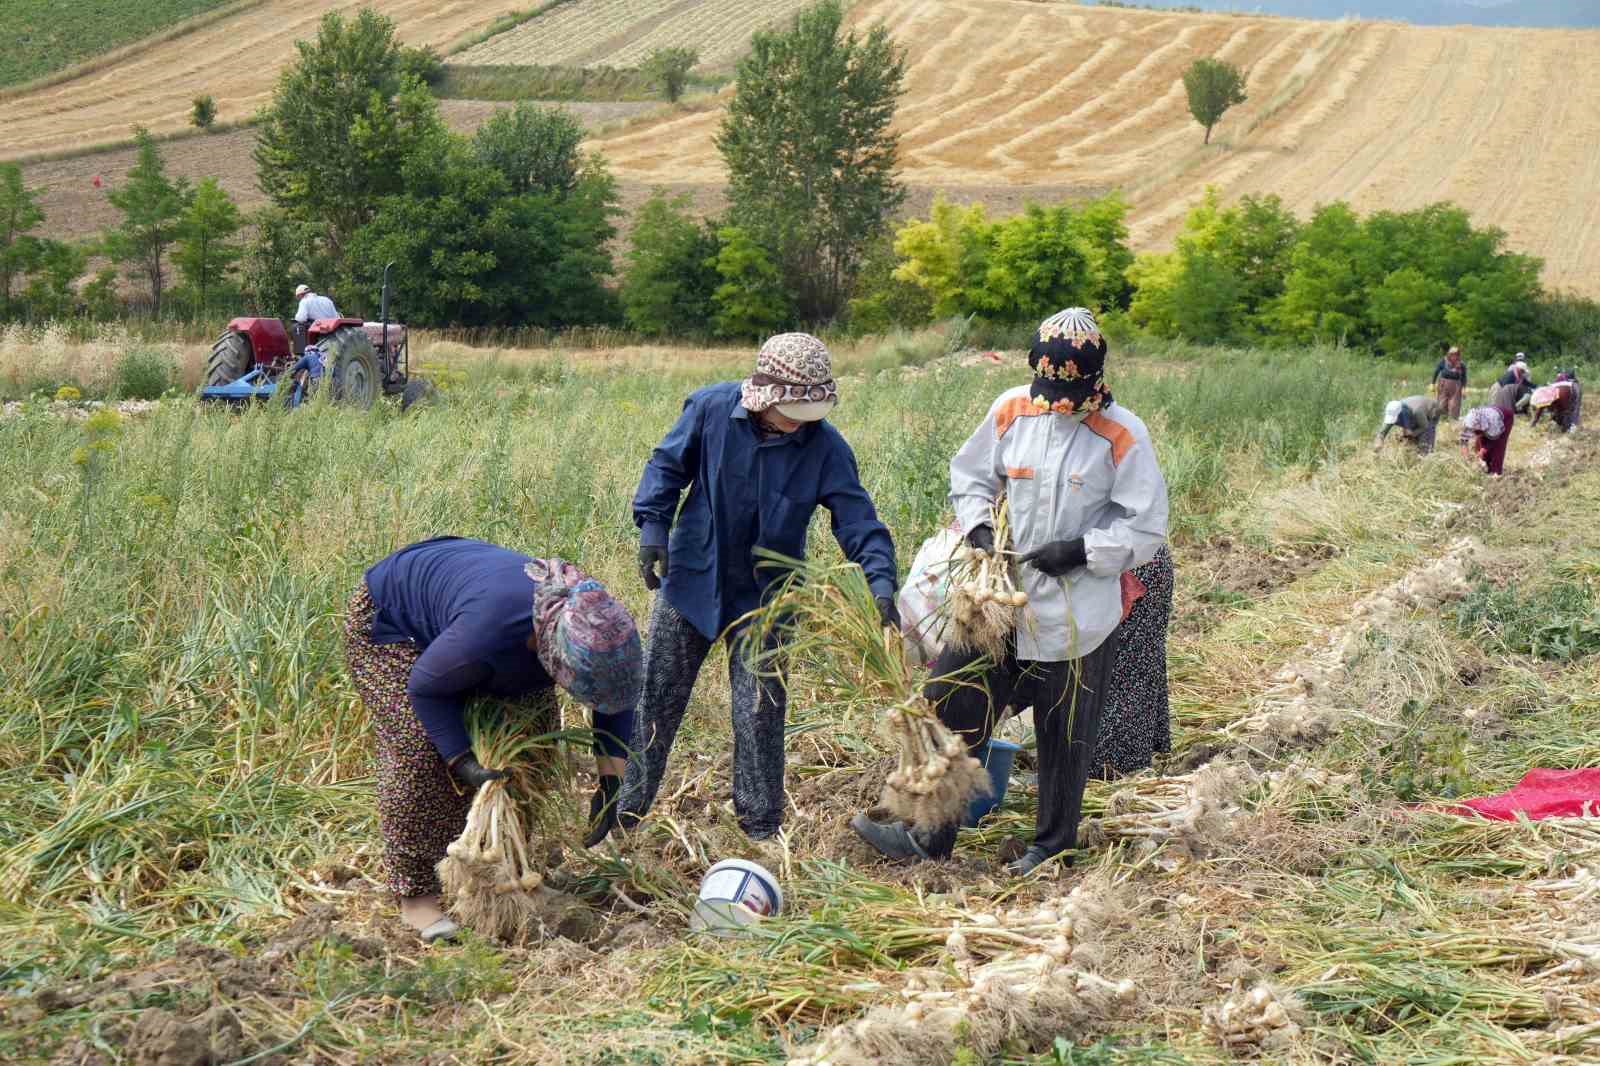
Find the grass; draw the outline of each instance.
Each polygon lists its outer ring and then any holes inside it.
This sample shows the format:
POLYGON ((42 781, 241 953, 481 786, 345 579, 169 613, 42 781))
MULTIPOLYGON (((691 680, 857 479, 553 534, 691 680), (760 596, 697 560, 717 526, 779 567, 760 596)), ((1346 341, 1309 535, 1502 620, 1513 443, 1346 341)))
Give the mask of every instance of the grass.
POLYGON ((185 23, 226 7, 230 12, 243 6, 235 0, 141 0, 139 4, 124 6, 110 5, 89 0, 9 0, 0 10, 0 37, 9 43, 0 57, 0 87, 21 85, 40 81, 135 42, 146 43, 145 38, 167 39, 192 27, 185 23))
MULTIPOLYGON (((538 100, 582 101, 641 101, 661 99, 661 91, 645 73, 633 68, 538 66, 445 64, 443 78, 432 90, 438 98, 497 101, 538 100)), ((715 91, 729 82, 727 77, 694 77, 689 82, 690 90, 715 91)))
MULTIPOLYGON (((1304 1038, 1272 1061, 1592 1061, 1600 982, 1574 961, 1594 915, 1546 885, 1600 861, 1600 831, 1583 824, 1481 824, 1406 805, 1509 787, 1527 767, 1595 765, 1600 661, 1585 637, 1550 656, 1533 639, 1551 618, 1588 635, 1600 481, 1589 442, 1538 474, 1525 464, 1544 436, 1518 431, 1507 478, 1491 484, 1443 453, 1427 461, 1366 450, 1380 404, 1421 371, 1327 351, 1270 353, 1121 347, 1110 361, 1113 391, 1151 426, 1172 491, 1179 596, 1169 651, 1179 773, 1206 749, 1275 773, 1297 764, 1336 776, 1323 783, 1265 782, 1247 792, 1237 823, 1193 856, 1118 843, 1083 852, 1061 881, 1007 882, 994 868, 999 849, 1030 831, 1034 792, 1015 784, 998 814, 962 838, 953 867, 890 868, 867 861, 842 825, 893 765, 870 704, 829 694, 830 678, 797 664, 789 726, 790 823, 779 852, 761 854, 783 879, 787 912, 747 941, 687 937, 684 905, 710 860, 750 853, 727 812, 727 681, 707 663, 654 818, 631 844, 566 859, 572 889, 591 903, 600 933, 523 950, 471 939, 442 953, 416 951, 378 892, 369 728, 341 662, 342 607, 365 565, 410 540, 450 531, 581 560, 642 616, 628 503, 644 459, 696 385, 746 373, 749 351, 579 348, 478 352, 453 339, 420 339, 421 358, 451 371, 440 402, 418 413, 204 409, 180 398, 143 417, 75 423, 30 402, 0 424, 0 819, 1 1059, 30 1062, 99 1042, 132 1058, 135 1020, 158 1007, 188 1019, 217 1001, 239 1018, 239 1057, 278 1048, 298 1059, 601 1062, 779 1062, 823 1027, 895 998, 912 967, 941 962, 946 927, 960 912, 1039 900, 1092 876, 1118 886, 1120 911, 1105 933, 1103 970, 1140 986, 1133 1015, 993 1060, 1018 1063, 1225 1062, 1200 1020, 1234 982, 1269 979, 1304 1005, 1304 1038), (1326 742, 1273 753, 1243 750, 1229 726, 1252 712, 1275 671, 1379 589, 1466 531, 1484 540, 1498 568, 1461 606, 1367 636, 1336 692, 1358 714, 1326 742), (197 966, 214 992, 188 994, 197 966)), ((907 334, 840 350, 840 426, 906 563, 944 515, 947 461, 996 394, 1025 375, 1018 357, 998 369, 943 360, 948 337, 907 334)), ((129 343, 113 338, 87 356, 68 339, 0 346, 0 382, 34 361, 79 371, 112 365, 129 343)), ((1117 785, 1093 786, 1085 808, 1097 816, 1115 807, 1117 785)), ((837 559, 820 517, 811 554, 837 559)), ((586 788, 562 796, 575 830, 586 788)))

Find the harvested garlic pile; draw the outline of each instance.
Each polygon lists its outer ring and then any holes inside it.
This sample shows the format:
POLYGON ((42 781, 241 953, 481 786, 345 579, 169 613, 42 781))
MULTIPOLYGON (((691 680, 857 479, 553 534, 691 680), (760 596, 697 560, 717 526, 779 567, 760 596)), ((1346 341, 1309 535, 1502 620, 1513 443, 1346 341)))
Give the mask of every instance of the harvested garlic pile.
POLYGON ((1203 1029, 1225 1047, 1236 1052, 1257 1051, 1296 1039, 1300 1036, 1300 1027, 1291 1015, 1291 1010, 1271 987, 1262 982, 1245 993, 1240 982, 1236 982, 1232 991, 1219 1006, 1208 1007, 1202 1013, 1203 1029))
POLYGON ((947 942, 951 967, 911 971, 900 993, 902 1002, 875 1007, 861 1019, 834 1027, 810 1051, 790 1060, 789 1066, 862 1066, 894 1061, 924 1063, 951 1062, 959 1048, 967 1048, 988 1060, 1010 1042, 1045 1043, 1056 1035, 1123 1016, 1138 995, 1132 980, 1111 981, 1091 971, 1105 908, 1092 891, 1080 886, 1070 894, 1035 907, 1010 909, 996 914, 966 913, 953 922, 947 942))
POLYGON ((904 705, 891 709, 884 717, 899 746, 899 763, 886 782, 881 800, 894 816, 916 827, 931 829, 957 822, 972 801, 990 790, 989 776, 981 763, 968 752, 965 743, 940 722, 929 704, 919 697, 904 705))
POLYGON ((1004 656, 1017 623, 1018 611, 1028 604, 1028 596, 1015 583, 1007 557, 1010 543, 1009 506, 1003 499, 991 512, 991 525, 995 538, 996 550, 994 554, 976 550, 965 544, 958 550, 950 566, 948 642, 955 647, 976 650, 996 658, 1004 656))
POLYGON ((1108 841, 1141 841, 1155 847, 1177 840, 1195 855, 1203 852, 1206 840, 1224 836, 1241 810, 1239 803, 1245 791, 1259 779, 1247 766, 1218 762, 1209 763, 1191 774, 1172 777, 1137 780, 1113 794, 1103 817, 1085 820, 1079 831, 1080 845, 1092 848, 1108 841))
POLYGON ((481 934, 518 941, 539 921, 532 894, 540 888, 544 879, 529 856, 529 836, 521 813, 504 780, 494 780, 480 787, 469 810, 466 825, 460 837, 450 844, 437 869, 446 897, 452 900, 450 909, 462 923, 481 934))
POLYGON ((1592 867, 1577 866, 1568 878, 1539 881, 1532 883, 1531 888, 1538 893, 1552 895, 1567 903, 1579 903, 1586 902, 1600 895, 1600 877, 1592 867))

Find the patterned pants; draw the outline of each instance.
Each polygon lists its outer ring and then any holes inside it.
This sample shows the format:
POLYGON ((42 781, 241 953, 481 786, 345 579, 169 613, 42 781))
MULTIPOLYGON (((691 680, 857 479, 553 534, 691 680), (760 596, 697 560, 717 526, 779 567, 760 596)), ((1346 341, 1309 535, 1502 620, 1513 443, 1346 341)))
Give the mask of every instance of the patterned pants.
POLYGON ((1093 760, 1095 776, 1108 778, 1150 767, 1154 753, 1171 751, 1171 733, 1166 652, 1166 641, 1174 590, 1174 566, 1168 548, 1163 546, 1151 562, 1132 571, 1147 588, 1118 630, 1119 648, 1093 760))
MULTIPOLYGON (((643 688, 635 730, 636 751, 628 762, 619 807, 622 816, 641 817, 651 809, 664 776, 670 750, 684 717, 698 673, 713 645, 657 592, 651 611, 643 688)), ((786 690, 783 678, 756 676, 739 646, 729 650, 729 674, 734 745, 733 802, 742 830, 754 840, 775 834, 782 822, 785 804, 784 793, 786 690)))
MULTIPOLYGON (((372 721, 376 739, 378 808, 384 844, 385 887, 401 897, 438 894, 441 887, 434 868, 463 829, 473 795, 457 784, 412 709, 405 687, 421 650, 411 643, 375 644, 369 639, 375 608, 364 582, 349 602, 346 626, 346 655, 350 675, 372 721)), ((551 703, 546 712, 556 715, 554 688, 534 697, 551 703)))

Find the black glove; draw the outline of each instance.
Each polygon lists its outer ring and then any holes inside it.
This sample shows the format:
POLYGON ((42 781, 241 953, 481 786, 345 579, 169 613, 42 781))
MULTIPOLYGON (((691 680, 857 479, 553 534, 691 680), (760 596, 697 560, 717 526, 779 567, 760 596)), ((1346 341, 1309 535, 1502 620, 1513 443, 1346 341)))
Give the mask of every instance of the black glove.
POLYGON ((647 590, 655 591, 660 588, 668 567, 668 551, 665 545, 640 545, 638 559, 642 578, 647 590), (655 569, 658 562, 660 568, 659 575, 655 569))
POLYGON ((618 798, 622 780, 618 775, 600 775, 596 789, 592 794, 589 818, 589 831, 583 841, 583 848, 591 848, 603 841, 617 824, 618 816, 618 798))
POLYGON ((1086 565, 1087 557, 1084 539, 1080 537, 1072 540, 1059 540, 1050 542, 1037 549, 1022 556, 1019 561, 1025 564, 1030 564, 1043 573, 1052 577, 1061 577, 1076 568, 1086 565))
POLYGON ((874 599, 879 613, 882 625, 894 628, 897 632, 901 627, 901 618, 893 597, 879 596, 874 599))
POLYGON ((459 781, 475 789, 495 780, 504 779, 507 775, 506 770, 485 768, 480 764, 472 753, 469 752, 459 757, 451 766, 451 770, 459 781))
POLYGON ((990 555, 994 554, 995 548, 994 533, 991 526, 984 524, 973 528, 966 536, 967 543, 973 549, 990 555))

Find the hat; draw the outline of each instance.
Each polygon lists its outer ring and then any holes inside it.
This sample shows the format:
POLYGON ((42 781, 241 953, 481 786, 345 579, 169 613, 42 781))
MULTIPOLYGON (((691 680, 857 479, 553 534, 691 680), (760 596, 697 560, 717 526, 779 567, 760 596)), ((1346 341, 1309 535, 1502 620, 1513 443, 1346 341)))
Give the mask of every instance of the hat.
POLYGON ((758 353, 755 374, 743 382, 741 389, 741 404, 748 412, 759 413, 775 407, 783 416, 799 421, 808 422, 822 420, 838 402, 837 389, 831 372, 831 356, 826 346, 814 336, 804 333, 785 333, 768 338, 758 353))
POLYGON ((297 299, 312 291, 309 285, 302 283, 296 287, 294 294, 297 299))
POLYGON ((1480 406, 1470 410, 1463 420, 1463 425, 1465 429, 1482 434, 1491 439, 1498 439, 1505 431, 1504 417, 1497 408, 1489 406, 1480 406))
POLYGON ((603 714, 631 711, 638 701, 643 681, 642 645, 634 619, 626 607, 613 598, 602 584, 572 564, 556 558, 530 562, 524 570, 534 582, 533 623, 539 660, 553 679, 579 702, 603 714))
POLYGON ((1064 414, 1098 411, 1112 402, 1112 396, 1102 380, 1107 347, 1092 313, 1083 307, 1065 309, 1042 322, 1030 347, 1028 362, 1036 374, 1029 391, 1036 407, 1064 414))

